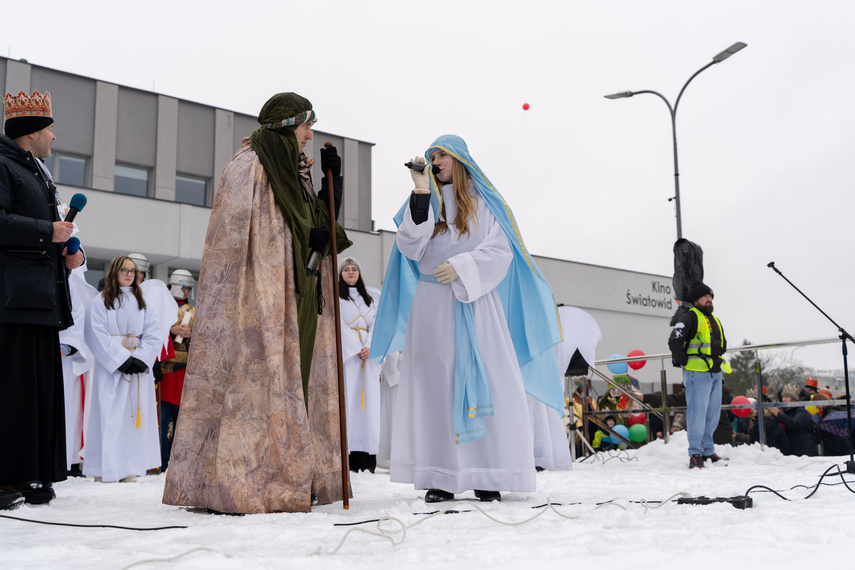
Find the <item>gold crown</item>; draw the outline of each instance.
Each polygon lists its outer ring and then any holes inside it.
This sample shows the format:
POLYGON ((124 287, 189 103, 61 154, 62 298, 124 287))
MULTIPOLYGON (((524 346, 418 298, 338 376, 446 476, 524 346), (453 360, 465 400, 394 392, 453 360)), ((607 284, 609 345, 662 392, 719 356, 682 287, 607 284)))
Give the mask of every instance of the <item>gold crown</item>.
POLYGON ((7 120, 12 118, 25 117, 52 117, 50 93, 46 92, 43 96, 37 91, 33 91, 32 95, 28 95, 21 90, 17 96, 12 96, 11 93, 6 93, 4 101, 4 113, 7 120))

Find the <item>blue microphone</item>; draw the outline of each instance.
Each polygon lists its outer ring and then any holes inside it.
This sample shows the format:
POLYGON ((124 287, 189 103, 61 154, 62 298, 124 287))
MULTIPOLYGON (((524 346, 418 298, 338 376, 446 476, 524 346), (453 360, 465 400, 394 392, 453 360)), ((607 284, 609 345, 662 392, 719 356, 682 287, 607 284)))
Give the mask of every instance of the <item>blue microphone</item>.
POLYGON ((66 216, 64 221, 69 222, 73 222, 78 212, 82 210, 87 204, 87 199, 83 193, 77 193, 71 198, 69 210, 66 216))
POLYGON ((76 237, 72 236, 67 240, 66 244, 67 254, 71 255, 75 254, 80 248, 80 240, 76 237))

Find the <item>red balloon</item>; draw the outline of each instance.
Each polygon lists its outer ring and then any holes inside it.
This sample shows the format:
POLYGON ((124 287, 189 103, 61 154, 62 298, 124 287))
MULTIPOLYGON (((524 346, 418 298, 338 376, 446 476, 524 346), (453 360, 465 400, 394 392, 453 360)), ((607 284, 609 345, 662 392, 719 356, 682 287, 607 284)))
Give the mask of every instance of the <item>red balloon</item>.
POLYGON ((644 424, 646 421, 646 413, 636 413, 630 415, 628 419, 629 425, 632 426, 639 424, 644 424))
POLYGON ((731 402, 732 405, 742 405, 747 406, 742 408, 734 408, 731 410, 736 416, 741 417, 746 417, 750 415, 752 411, 752 405, 750 401, 747 397, 741 396, 735 396, 731 402))
MULTIPOLYGON (((640 361, 627 362, 628 366, 634 370, 638 370, 644 367, 646 363, 645 359, 640 361)), ((644 352, 638 349, 635 349, 628 352, 627 357, 645 356, 644 352)))
POLYGON ((528 103, 524 103, 522 106, 523 110, 529 110, 530 106, 528 103))

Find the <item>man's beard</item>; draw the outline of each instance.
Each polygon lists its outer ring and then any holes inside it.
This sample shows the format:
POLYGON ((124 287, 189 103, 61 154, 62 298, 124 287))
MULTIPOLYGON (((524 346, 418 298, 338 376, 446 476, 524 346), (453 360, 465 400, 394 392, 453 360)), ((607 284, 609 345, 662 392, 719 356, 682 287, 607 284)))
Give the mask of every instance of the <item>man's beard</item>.
POLYGON ((711 301, 710 303, 697 307, 704 315, 709 316, 713 314, 713 305, 711 301))

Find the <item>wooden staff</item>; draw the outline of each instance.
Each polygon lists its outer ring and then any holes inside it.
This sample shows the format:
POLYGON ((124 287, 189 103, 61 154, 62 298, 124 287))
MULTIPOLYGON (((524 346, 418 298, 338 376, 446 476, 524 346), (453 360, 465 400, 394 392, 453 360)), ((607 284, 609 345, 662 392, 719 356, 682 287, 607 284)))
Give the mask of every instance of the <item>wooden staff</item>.
MULTIPOLYGON (((336 221, 334 201, 334 186, 332 170, 328 169, 326 173, 328 192, 328 200, 331 235, 331 259, 332 269, 336 276, 333 279, 335 327, 336 333, 336 345, 339 397, 341 454, 343 498, 343 508, 349 511, 349 474, 345 401, 341 332, 340 308, 339 299, 339 282, 337 268, 337 258, 336 221)), ((323 147, 328 148, 333 146, 333 142, 327 141, 323 147)))

